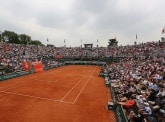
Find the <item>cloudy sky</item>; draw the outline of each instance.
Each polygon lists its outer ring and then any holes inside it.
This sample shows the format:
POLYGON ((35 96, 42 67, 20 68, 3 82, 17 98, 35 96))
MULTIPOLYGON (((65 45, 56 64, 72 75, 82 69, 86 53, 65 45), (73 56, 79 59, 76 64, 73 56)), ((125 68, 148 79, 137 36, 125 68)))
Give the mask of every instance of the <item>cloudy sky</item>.
POLYGON ((135 40, 138 43, 150 41, 155 41, 159 40, 163 35, 160 33, 165 25, 165 0, 0 0, 0 31, 8 30, 9 31, 13 31, 19 34, 26 34, 31 36, 32 40, 40 40, 44 44, 52 44, 56 46, 63 46, 65 41, 66 46, 70 46, 74 47, 86 43, 90 43, 96 45, 102 46, 106 46, 108 43, 108 39, 116 37, 120 45, 134 44, 135 40), (49 42, 46 41, 48 37, 49 42), (138 38, 136 39, 136 33, 138 38))

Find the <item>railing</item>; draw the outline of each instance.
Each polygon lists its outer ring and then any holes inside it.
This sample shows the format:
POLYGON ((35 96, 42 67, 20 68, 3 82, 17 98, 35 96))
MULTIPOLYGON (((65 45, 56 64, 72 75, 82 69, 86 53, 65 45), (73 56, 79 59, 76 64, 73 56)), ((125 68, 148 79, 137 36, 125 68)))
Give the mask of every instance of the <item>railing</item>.
POLYGON ((82 61, 78 60, 80 61, 65 61, 66 66, 68 64, 82 65, 97 65, 101 66, 106 64, 106 62, 100 61, 82 61))
POLYGON ((61 58, 49 58, 49 59, 62 62, 69 61, 102 61, 108 63, 117 62, 121 61, 126 57, 82 57, 84 58, 80 57, 63 57, 61 58))
MULTIPOLYGON (((117 120, 119 122, 128 122, 128 120, 123 110, 123 106, 121 105, 115 105, 114 108, 116 114, 117 120)), ((117 100, 118 102, 119 98, 117 94, 115 94, 115 90, 111 85, 110 83, 110 93, 111 91, 112 98, 115 104, 117 100)))
MULTIPOLYGON (((112 87, 111 83, 112 85, 112 79, 110 79, 108 78, 109 84, 110 85, 104 84, 109 87, 113 102, 113 107, 109 107, 112 108, 114 109, 112 110, 114 110, 116 114, 117 122, 128 122, 128 120, 123 110, 123 106, 121 105, 116 105, 116 103, 119 99, 119 96, 115 93, 116 89, 115 87, 112 87)), ((109 76, 107 76, 107 73, 103 73, 105 74, 103 75, 105 78, 109 76)), ((109 106, 109 102, 111 101, 108 101, 108 108, 109 106)), ((111 110, 113 109, 108 109, 111 110)))
POLYGON ((27 71, 20 71, 22 72, 18 72, 8 73, 0 76, 0 81, 1 81, 12 78, 21 76, 26 75, 31 73, 27 71))

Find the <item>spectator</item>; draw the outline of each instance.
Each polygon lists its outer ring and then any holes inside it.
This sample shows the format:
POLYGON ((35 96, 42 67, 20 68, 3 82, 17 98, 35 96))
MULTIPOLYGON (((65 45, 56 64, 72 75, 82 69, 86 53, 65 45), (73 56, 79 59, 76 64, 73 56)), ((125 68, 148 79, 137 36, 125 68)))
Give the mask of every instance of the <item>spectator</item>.
POLYGON ((117 104, 123 105, 124 108, 127 109, 133 108, 134 104, 135 106, 135 101, 132 96, 128 98, 129 99, 124 102, 117 101, 117 104))

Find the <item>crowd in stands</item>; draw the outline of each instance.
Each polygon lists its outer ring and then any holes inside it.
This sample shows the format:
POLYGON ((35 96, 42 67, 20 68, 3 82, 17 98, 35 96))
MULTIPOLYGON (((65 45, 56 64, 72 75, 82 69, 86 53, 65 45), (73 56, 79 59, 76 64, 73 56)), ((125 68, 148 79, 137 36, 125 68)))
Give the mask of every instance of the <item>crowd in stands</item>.
POLYGON ((115 93, 119 98, 116 102, 115 100, 116 105, 122 105, 129 121, 134 122, 157 122, 164 121, 165 113, 165 46, 163 43, 159 42, 155 43, 156 42, 152 42, 141 45, 128 47, 123 47, 119 48, 118 55, 126 55, 129 57, 125 57, 124 60, 120 61, 120 62, 109 65, 107 67, 103 67, 106 72, 108 71, 108 75, 111 82, 111 86, 116 89, 115 93))
POLYGON ((146 56, 155 57, 163 57, 164 53, 165 53, 164 46, 161 46, 165 44, 164 43, 159 41, 157 42, 152 42, 144 43, 136 45, 118 46, 109 48, 105 47, 94 47, 89 49, 78 47, 52 47, 44 46, 26 45, 26 46, 19 44, 15 44, 4 42, 0 42, 0 65, 11 67, 8 69, 16 70, 21 69, 22 64, 21 64, 23 60, 30 61, 31 61, 37 58, 37 59, 41 60, 46 57, 53 57, 53 58, 58 54, 62 56, 60 57, 65 57, 69 58, 74 57, 81 57, 85 56, 90 57, 99 57, 97 58, 106 57, 128 57, 126 58, 133 57, 137 57, 142 59, 146 57, 146 56))
MULTIPOLYGON (((28 45, 26 46, 19 44, 15 44, 3 42, 1 42, 0 45, 0 66, 6 67, 4 68, 7 70, 4 70, 8 73, 19 70, 24 70, 22 66, 22 62, 24 61, 28 61, 32 62, 37 60, 41 60, 45 57, 51 57, 55 55, 56 53, 54 49, 54 48, 43 46, 28 45)), ((50 63, 56 65, 58 65, 58 62, 50 61, 45 61, 42 63, 48 63, 44 65, 50 65, 50 63)))
MULTIPOLYGON (((123 57, 120 62, 109 65, 106 69, 109 73, 110 79, 114 79, 118 80, 118 84, 111 84, 116 88, 120 87, 120 89, 115 93, 118 94, 120 99, 115 103, 118 104, 123 105, 126 110, 128 109, 128 119, 136 121, 137 115, 143 116, 146 120, 150 120, 156 111, 165 115, 165 43, 160 41, 156 42, 151 42, 143 43, 135 45, 119 46, 109 48, 105 47, 96 47, 88 49, 83 48, 79 47, 50 47, 44 46, 26 45, 26 46, 19 44, 13 44, 4 42, 0 42, 0 66, 6 66, 12 71, 18 70, 22 69, 22 61, 32 61, 36 59, 41 60, 46 57, 51 57, 55 58, 56 54, 61 55, 61 57, 80 57, 84 56, 93 57, 123 57), (136 105, 137 109, 133 108, 135 103, 136 105)), ((50 66, 53 64, 58 66, 58 62, 52 61, 44 61, 45 66, 50 66)), ((137 121, 140 122, 140 120, 137 121)))

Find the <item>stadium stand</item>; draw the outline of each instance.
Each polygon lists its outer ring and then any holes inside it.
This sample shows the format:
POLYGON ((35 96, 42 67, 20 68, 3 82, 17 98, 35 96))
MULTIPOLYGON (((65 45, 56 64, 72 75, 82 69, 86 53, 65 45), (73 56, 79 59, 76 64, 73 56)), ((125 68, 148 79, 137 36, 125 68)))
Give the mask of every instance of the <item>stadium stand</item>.
POLYGON ((25 69, 22 64, 23 61, 27 62, 42 61, 43 70, 46 70, 69 64, 93 65, 97 65, 101 66, 101 70, 99 76, 105 77, 105 85, 109 88, 111 93, 113 97, 113 104, 108 101, 108 105, 110 105, 112 109, 116 111, 116 115, 119 122, 130 121, 137 122, 143 121, 154 122, 165 121, 164 116, 165 118, 165 42, 156 41, 158 42, 148 42, 135 45, 120 46, 108 48, 106 47, 94 47, 89 49, 77 47, 52 47, 40 46, 28 45, 25 47, 19 44, 12 44, 5 42, 0 42, 0 80, 4 80, 9 78, 16 77, 30 73, 33 73, 34 68, 30 63, 30 71, 25 69), (131 108, 125 110, 124 106, 116 103, 122 100, 127 100, 131 95, 137 103, 131 108))
MULTIPOLYGON (((126 121, 141 122, 141 121, 154 122, 164 121, 165 111, 165 44, 155 43, 151 42, 153 43, 148 43, 140 47, 144 47, 142 48, 137 49, 141 51, 137 51, 136 49, 136 53, 135 52, 136 58, 130 57, 126 57, 123 61, 109 65, 109 66, 105 67, 106 72, 108 71, 111 93, 112 91, 112 96, 115 96, 114 99, 114 105, 118 106, 122 106, 119 104, 115 104, 117 103, 125 100, 126 101, 130 96, 133 97, 136 102, 136 103, 132 108, 128 109, 125 108, 124 113, 127 119, 126 121), (141 54, 141 55, 137 56, 136 54, 141 54)), ((134 47, 132 47, 132 50, 134 50, 134 47)), ((122 113, 119 114, 122 115, 122 113)), ((116 112, 117 114, 117 109, 116 112)))

